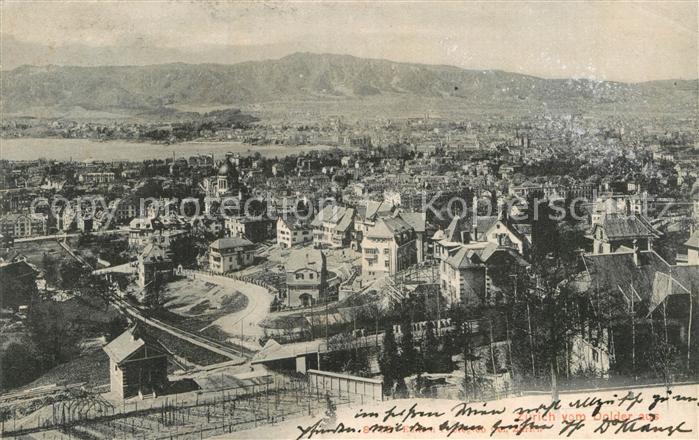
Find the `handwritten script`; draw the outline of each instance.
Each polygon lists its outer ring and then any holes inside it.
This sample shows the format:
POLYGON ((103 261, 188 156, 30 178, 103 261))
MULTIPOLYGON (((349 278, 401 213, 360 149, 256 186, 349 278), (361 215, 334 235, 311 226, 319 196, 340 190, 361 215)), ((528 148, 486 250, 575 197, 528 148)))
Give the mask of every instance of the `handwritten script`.
POLYGON ((624 390, 597 394, 565 396, 552 400, 550 396, 525 397, 486 402, 458 402, 442 400, 409 399, 378 402, 365 408, 350 407, 338 412, 337 417, 320 417, 310 424, 297 427, 297 439, 328 438, 346 437, 350 438, 392 435, 396 437, 428 434, 425 438, 480 437, 485 438, 511 436, 548 438, 552 437, 575 438, 605 438, 616 435, 638 438, 697 438, 697 416, 699 412, 699 401, 696 396, 673 394, 672 390, 657 393, 624 390))

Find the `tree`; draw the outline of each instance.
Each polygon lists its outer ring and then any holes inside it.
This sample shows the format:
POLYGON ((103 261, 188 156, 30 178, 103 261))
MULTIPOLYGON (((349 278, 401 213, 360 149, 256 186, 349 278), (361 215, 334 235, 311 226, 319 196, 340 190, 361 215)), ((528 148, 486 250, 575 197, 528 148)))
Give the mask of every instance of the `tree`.
POLYGON ((562 372, 569 373, 569 352, 572 336, 579 335, 589 340, 589 333, 593 330, 598 331, 604 324, 591 305, 589 291, 586 295, 579 292, 569 282, 576 272, 575 267, 569 264, 575 260, 554 251, 547 255, 535 254, 532 276, 525 277, 518 285, 518 296, 512 307, 513 339, 512 358, 518 372, 528 375, 531 373, 533 379, 544 378, 548 376, 553 398, 557 399, 559 378, 562 372))
POLYGON ((557 255, 558 251, 557 244, 559 241, 557 224, 554 218, 560 214, 554 211, 549 205, 549 200, 542 200, 537 197, 532 195, 528 200, 529 218, 532 222, 532 245, 531 256, 534 264, 543 261, 548 255, 557 255))
POLYGON ((408 397, 408 392, 406 383, 404 377, 401 377, 397 379, 396 384, 395 395, 400 398, 403 398, 408 397))
POLYGON ((438 372, 442 370, 440 363, 441 359, 441 354, 439 350, 439 342, 435 334, 433 322, 429 321, 428 320, 423 341, 422 353, 424 370, 428 372, 438 372))
POLYGON ((401 322, 401 337, 400 346, 401 350, 400 357, 400 370, 399 377, 404 378, 416 372, 421 370, 420 362, 421 360, 418 352, 415 346, 412 329, 412 323, 408 316, 401 322))
POLYGON ((379 361, 380 370, 383 376, 383 383, 384 391, 389 394, 391 393, 398 377, 397 371, 399 364, 398 348, 393 330, 393 326, 389 324, 385 331, 383 343, 383 349, 379 361))
POLYGON ((194 237, 187 235, 179 237, 172 242, 170 248, 172 259, 174 266, 181 265, 186 268, 190 268, 196 266, 197 257, 199 254, 199 248, 194 237))
POLYGON ((334 371, 338 370, 348 372, 354 375, 366 377, 370 374, 370 368, 368 356, 366 350, 356 346, 354 339, 349 333, 340 333, 330 338, 328 342, 328 352, 323 363, 327 369, 334 371))
POLYGON ((478 396, 480 392, 480 382, 475 370, 474 363, 481 358, 476 353, 472 338, 471 326, 469 321, 466 322, 461 324, 460 328, 464 363, 464 380, 462 392, 466 398, 474 398, 478 396))
POLYGON ((108 261, 112 265, 116 265, 123 264, 131 260, 127 240, 111 240, 107 237, 99 237, 98 241, 99 249, 99 257, 104 260, 108 261))
POLYGON ((0 364, 3 368, 0 368, 0 390, 8 390, 25 384, 35 379, 40 373, 39 366, 37 360, 37 354, 35 353, 24 344, 12 343, 5 348, 0 357, 0 364))
POLYGON ((42 259, 42 265, 44 277, 47 283, 54 285, 58 284, 60 278, 58 269, 59 265, 59 260, 56 258, 44 253, 42 259))
POLYGON ((44 370, 69 360, 77 350, 78 333, 76 328, 65 317, 59 303, 49 300, 33 304, 30 308, 27 319, 27 325, 32 335, 32 339, 36 345, 38 356, 44 370))
POLYGON ((149 308, 157 308, 161 306, 163 298, 162 299, 163 282, 161 278, 156 274, 154 278, 145 288, 143 296, 142 304, 149 308))
POLYGON ((77 288, 83 282, 82 278, 89 273, 79 262, 71 259, 70 260, 64 259, 60 264, 58 270, 60 280, 58 284, 63 289, 67 290, 77 288))
POLYGON ((4 307, 11 308, 15 308, 21 305, 25 305, 30 304, 38 298, 38 290, 36 284, 35 276, 19 276, 10 275, 4 276, 0 280, 0 303, 4 307))
POLYGON ((128 320, 121 315, 118 315, 109 321, 107 325, 106 334, 107 340, 110 341, 114 339, 123 333, 127 329, 129 324, 128 320))
POLYGON ((351 374, 364 377, 368 377, 370 374, 370 365, 368 356, 367 351, 361 348, 354 346, 350 351, 350 355, 346 370, 350 372, 351 374))

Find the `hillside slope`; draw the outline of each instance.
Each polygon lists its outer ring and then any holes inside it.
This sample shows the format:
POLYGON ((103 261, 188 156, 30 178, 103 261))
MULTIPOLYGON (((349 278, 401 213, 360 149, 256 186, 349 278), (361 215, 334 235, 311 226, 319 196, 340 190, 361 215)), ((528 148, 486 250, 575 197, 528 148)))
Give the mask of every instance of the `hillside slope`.
POLYGON ((113 109, 141 110, 170 105, 237 105, 275 101, 364 99, 385 97, 442 98, 458 99, 469 105, 506 108, 513 105, 563 107, 582 111, 612 103, 628 106, 630 110, 646 108, 658 111, 696 111, 699 81, 661 81, 633 84, 593 81, 584 79, 572 80, 547 79, 498 71, 476 71, 447 66, 410 64, 340 55, 298 53, 276 60, 248 62, 230 65, 202 64, 171 64, 144 66, 110 66, 88 67, 52 66, 23 66, 3 73, 1 98, 6 112, 22 111, 34 107, 78 107, 98 111, 113 109))

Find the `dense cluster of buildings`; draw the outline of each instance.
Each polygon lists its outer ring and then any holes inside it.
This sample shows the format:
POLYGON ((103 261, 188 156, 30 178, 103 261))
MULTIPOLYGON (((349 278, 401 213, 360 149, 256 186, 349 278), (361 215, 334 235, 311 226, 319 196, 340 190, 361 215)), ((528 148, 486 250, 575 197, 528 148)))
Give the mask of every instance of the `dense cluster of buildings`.
MULTIPOLYGON (((605 122, 572 116, 557 118, 538 117, 526 122, 457 123, 430 118, 349 126, 339 121, 295 130, 289 127, 247 127, 206 134, 214 138, 289 144, 322 143, 349 147, 275 159, 229 153, 222 157, 207 154, 142 162, 1 162, 2 181, 0 229, 4 243, 45 235, 113 230, 123 233, 134 256, 136 280, 141 289, 170 279, 177 268, 172 248, 184 238, 196 256, 191 266, 217 274, 234 275, 265 260, 260 248, 280 247, 284 262, 275 307, 307 312, 322 304, 336 303, 360 291, 388 292, 413 272, 427 269, 445 307, 495 308, 512 300, 513 275, 531 270, 534 254, 551 239, 537 231, 537 219, 530 216, 541 202, 553 208, 561 201, 565 217, 571 201, 576 202, 579 215, 570 226, 583 232, 587 241, 564 251, 577 254, 580 269, 571 285, 583 293, 603 288, 644 303, 652 314, 662 302, 680 301, 683 294, 695 295, 699 282, 699 199, 697 150, 672 131, 661 132, 638 122, 605 122), (670 259, 664 246, 669 234, 684 234, 670 259), (346 256, 353 266, 349 271, 333 262, 336 255, 346 256)), ((132 396, 132 365, 139 365, 146 345, 156 368, 162 367, 160 349, 131 331, 106 346, 115 372, 112 387, 132 396)), ((613 362, 612 334, 607 330, 574 335, 570 350, 578 366, 604 374, 613 362)), ((689 330, 680 311, 670 308, 669 315, 679 339, 685 341, 689 330)), ((333 319, 344 319, 339 311, 333 319)))

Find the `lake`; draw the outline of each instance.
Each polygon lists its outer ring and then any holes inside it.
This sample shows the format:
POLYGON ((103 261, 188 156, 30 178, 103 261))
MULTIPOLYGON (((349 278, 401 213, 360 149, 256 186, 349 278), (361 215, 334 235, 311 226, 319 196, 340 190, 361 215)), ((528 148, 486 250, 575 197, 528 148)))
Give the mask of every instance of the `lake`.
POLYGON ((108 161, 141 161, 149 159, 162 159, 175 157, 186 157, 197 154, 214 154, 216 158, 221 158, 228 152, 239 153, 243 155, 252 155, 257 152, 266 157, 284 156, 316 150, 326 150, 334 148, 329 146, 311 146, 249 145, 238 142, 189 142, 167 145, 114 140, 114 141, 99 142, 87 139, 16 138, 10 139, 0 139, 0 158, 7 160, 35 160, 41 158, 63 161, 67 161, 71 159, 75 161, 95 160, 108 161))

